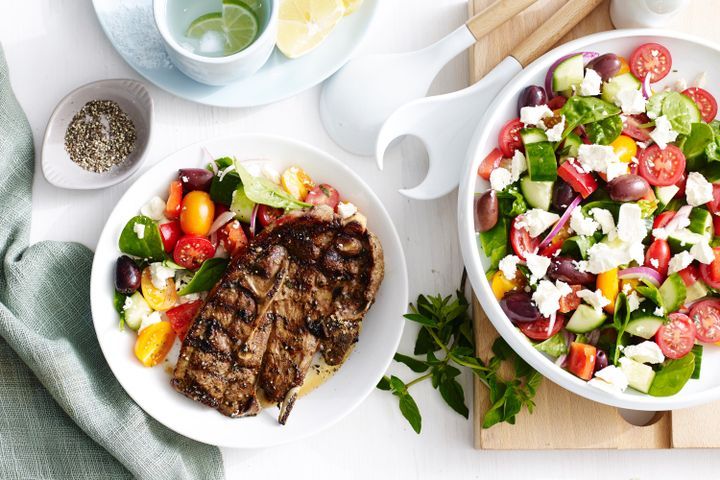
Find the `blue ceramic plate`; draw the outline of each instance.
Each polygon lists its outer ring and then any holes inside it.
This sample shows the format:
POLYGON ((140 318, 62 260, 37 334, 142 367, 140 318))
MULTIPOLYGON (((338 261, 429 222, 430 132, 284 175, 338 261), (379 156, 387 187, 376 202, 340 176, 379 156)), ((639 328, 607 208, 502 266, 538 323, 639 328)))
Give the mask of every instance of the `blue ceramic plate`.
POLYGON ((330 76, 346 63, 363 40, 377 11, 379 0, 366 0, 358 10, 344 19, 326 41, 314 51, 298 59, 292 60, 286 58, 276 49, 265 66, 252 77, 221 87, 203 85, 187 77, 172 65, 164 49, 161 37, 155 26, 152 9, 152 0, 93 0, 93 4, 100 23, 112 44, 128 64, 149 81, 172 94, 198 103, 216 106, 236 108, 262 105, 288 98, 316 85, 330 76))

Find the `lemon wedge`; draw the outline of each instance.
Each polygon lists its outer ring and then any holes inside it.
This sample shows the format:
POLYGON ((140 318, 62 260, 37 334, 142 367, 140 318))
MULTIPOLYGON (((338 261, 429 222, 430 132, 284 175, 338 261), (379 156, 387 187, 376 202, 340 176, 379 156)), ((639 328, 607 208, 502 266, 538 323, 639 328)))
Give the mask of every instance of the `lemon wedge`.
POLYGON ((345 16, 349 15, 353 13, 363 4, 363 0, 342 0, 344 1, 345 11, 345 16))
POLYGON ((280 51, 289 58, 297 58, 308 53, 320 45, 334 29, 345 13, 345 5, 344 0, 280 0, 277 45, 280 51))

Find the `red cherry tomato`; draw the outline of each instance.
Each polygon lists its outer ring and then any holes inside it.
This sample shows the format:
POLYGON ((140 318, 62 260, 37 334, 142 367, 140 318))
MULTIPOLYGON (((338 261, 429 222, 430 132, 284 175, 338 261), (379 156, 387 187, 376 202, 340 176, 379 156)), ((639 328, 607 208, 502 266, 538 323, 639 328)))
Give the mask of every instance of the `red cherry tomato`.
POLYGON ((715 216, 720 213, 720 184, 713 184, 713 200, 707 203, 708 210, 715 216))
POLYGON ((519 216, 514 219, 510 232, 510 242, 515 253, 521 260, 525 261, 527 253, 535 253, 541 240, 538 238, 531 238, 527 229, 518 226, 519 222, 522 222, 523 216, 519 216))
POLYGON ((562 108, 567 101, 567 98, 563 96, 559 95, 558 95, 549 100, 547 104, 548 108, 554 111, 559 109, 562 108))
POLYGON ((571 236, 569 225, 565 224, 557 233, 550 242, 549 244, 542 248, 539 252, 540 255, 548 257, 552 257, 558 250, 560 250, 565 240, 571 236))
POLYGON ((629 115, 624 117, 622 133, 638 141, 645 142, 651 140, 649 134, 651 130, 650 128, 642 127, 640 126, 651 122, 648 116, 644 114, 629 115))
POLYGON ((720 300, 714 299, 710 299, 696 303, 690 311, 689 316, 693 322, 696 330, 696 338, 702 342, 713 343, 720 341, 720 300))
POLYGON ((715 289, 720 289, 720 247, 714 247, 713 250, 715 258, 709 265, 705 264, 700 264, 699 269, 701 277, 706 284, 715 289))
POLYGON ((248 241, 240 223, 238 220, 232 220, 218 230, 218 239, 222 244, 224 249, 233 256, 244 250, 248 243, 248 241))
POLYGON ((565 323, 564 316, 558 314, 551 330, 550 329, 550 319, 544 318, 532 322, 522 323, 518 323, 518 327, 528 338, 540 341, 545 340, 558 333, 563 327, 565 323))
POLYGON ((583 289, 585 287, 582 285, 570 285, 572 292, 566 295, 560 299, 559 304, 560 305, 559 310, 560 313, 568 313, 577 309, 581 302, 581 299, 577 296, 577 292, 583 289))
POLYGON ((170 182, 168 199, 166 203, 165 216, 169 219, 176 219, 180 216, 182 202, 183 192, 182 182, 178 180, 170 182))
POLYGON ((708 123, 715 119, 718 111, 718 106, 714 97, 707 91, 698 87, 690 87, 681 93, 691 98, 697 105, 701 112, 704 121, 708 123))
POLYGON ((648 249, 646 253, 644 265, 658 271, 661 275, 666 276, 671 255, 670 247, 667 241, 662 239, 655 239, 648 249))
POLYGON ((639 173, 644 178, 652 185, 657 186, 669 186, 674 184, 679 181, 684 172, 686 164, 685 156, 679 148, 673 145, 667 145, 665 149, 661 149, 655 144, 639 152, 639 173))
POLYGON ((633 52, 629 60, 629 64, 632 74, 642 81, 646 75, 650 75, 650 82, 656 82, 664 78, 670 72, 672 64, 672 58, 668 49, 661 45, 656 43, 648 43, 640 46, 633 52))
POLYGON ((515 119, 508 122, 500 131, 498 139, 498 143, 500 150, 505 157, 512 157, 516 150, 524 151, 524 145, 520 136, 520 132, 524 127, 523 123, 519 119, 515 119))
POLYGON ((172 252, 177 242, 182 235, 181 227, 179 222, 175 220, 167 223, 161 224, 159 226, 162 241, 166 252, 172 252))
POLYGON ((685 173, 683 173, 680 179, 675 184, 675 186, 679 188, 678 192, 675 194, 673 198, 683 197, 685 196, 686 182, 687 179, 685 173))
POLYGON ((561 164, 558 170, 558 176, 566 182, 577 192, 582 195, 583 198, 587 198, 591 194, 598 188, 597 182, 591 174, 580 170, 576 163, 568 160, 561 164))
POLYGON ((678 273, 687 287, 688 287, 695 283, 698 279, 700 275, 698 268, 695 264, 691 264, 684 269, 679 271, 678 273))
POLYGON ((182 304, 167 311, 166 314, 173 330, 180 340, 184 340, 194 319, 202 304, 202 300, 198 300, 182 304))
POLYGON ((694 324, 688 316, 684 314, 675 312, 669 315, 667 322, 660 327, 655 336, 655 340, 662 352, 667 358, 674 359, 681 358, 691 351, 695 341, 696 333, 694 324))
POLYGON ((568 371, 585 380, 590 380, 594 372, 595 363, 597 350, 594 346, 582 343, 572 342, 570 346, 568 357, 568 371))
POLYGON ((192 270, 199 268, 205 261, 214 256, 216 250, 212 243, 205 237, 193 235, 186 235, 179 239, 175 247, 173 254, 173 258, 176 263, 185 268, 192 270))
POLYGON ((327 184, 321 184, 316 186, 309 192, 305 198, 305 202, 316 206, 323 205, 328 205, 335 210, 339 202, 339 193, 335 188, 327 184))
POLYGON ((656 216, 653 225, 653 229, 665 227, 672 219, 675 215, 675 212, 669 210, 663 212, 656 216))
POLYGON ((284 214, 283 210, 263 205, 258 206, 258 214, 257 212, 258 219, 261 225, 265 227, 272 223, 284 214))
POLYGON ((498 168, 503 157, 503 153, 497 148, 495 148, 489 153, 481 163, 478 169, 478 175, 485 180, 489 180, 491 172, 495 169, 498 168))

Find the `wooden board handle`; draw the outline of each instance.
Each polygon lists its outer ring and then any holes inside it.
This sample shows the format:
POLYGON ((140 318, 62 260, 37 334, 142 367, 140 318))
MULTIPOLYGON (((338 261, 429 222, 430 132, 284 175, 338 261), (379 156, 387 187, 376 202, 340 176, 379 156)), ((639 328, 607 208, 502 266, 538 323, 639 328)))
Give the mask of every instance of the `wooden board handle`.
POLYGON ((480 39, 537 1, 538 0, 498 0, 474 16, 466 22, 466 25, 477 41, 480 39))
POLYGON ((567 33, 580 21, 599 5, 604 0, 568 0, 566 4, 561 8, 547 21, 512 50, 511 54, 524 68, 543 54, 567 33))

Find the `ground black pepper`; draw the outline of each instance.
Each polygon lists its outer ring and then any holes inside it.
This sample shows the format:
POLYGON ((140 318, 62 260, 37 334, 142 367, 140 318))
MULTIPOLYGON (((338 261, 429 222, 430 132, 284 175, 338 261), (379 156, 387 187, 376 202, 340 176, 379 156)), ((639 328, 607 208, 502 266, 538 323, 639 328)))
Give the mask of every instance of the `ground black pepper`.
POLYGON ((75 114, 68 127, 65 136, 65 148, 73 161, 81 167, 89 171, 100 173, 105 172, 124 161, 133 151, 135 147, 136 134, 135 127, 132 121, 116 102, 109 100, 94 100, 87 103, 75 114))

